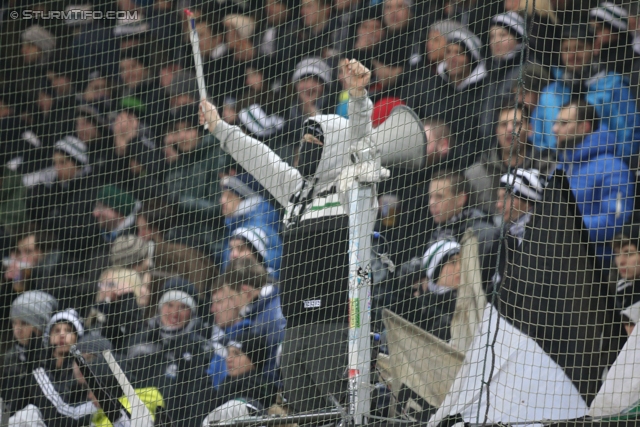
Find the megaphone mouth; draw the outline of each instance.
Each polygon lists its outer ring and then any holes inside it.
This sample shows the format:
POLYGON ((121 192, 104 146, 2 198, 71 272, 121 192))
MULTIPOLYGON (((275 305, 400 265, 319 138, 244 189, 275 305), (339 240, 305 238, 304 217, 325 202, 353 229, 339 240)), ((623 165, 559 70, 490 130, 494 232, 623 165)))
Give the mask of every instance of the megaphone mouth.
POLYGON ((400 105, 393 108, 388 118, 379 126, 374 131, 374 137, 376 140, 376 145, 381 155, 382 167, 389 167, 398 166, 413 170, 417 170, 423 168, 426 163, 426 153, 427 139, 422 122, 415 112, 406 105, 400 105))

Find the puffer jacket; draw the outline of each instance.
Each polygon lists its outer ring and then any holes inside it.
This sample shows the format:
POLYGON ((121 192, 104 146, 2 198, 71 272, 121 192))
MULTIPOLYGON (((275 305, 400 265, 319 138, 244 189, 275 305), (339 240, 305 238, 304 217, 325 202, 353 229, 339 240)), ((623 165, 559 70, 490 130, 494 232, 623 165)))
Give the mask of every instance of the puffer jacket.
POLYGON ((555 73, 559 76, 559 80, 544 88, 540 96, 538 105, 532 113, 531 121, 534 131, 534 145, 539 148, 556 149, 557 143, 556 138, 552 130, 553 126, 562 106, 571 100, 572 94, 580 92, 588 103, 595 107, 596 113, 601 120, 601 129, 615 132, 615 155, 621 157, 640 154, 640 114, 634 98, 630 89, 627 78, 613 72, 599 71, 579 85, 569 80, 562 80, 564 73, 561 69, 554 69, 555 73))
POLYGON ((601 245, 611 240, 624 224, 630 220, 634 210, 634 179, 626 163, 616 157, 616 135, 612 132, 601 130, 589 135, 578 145, 574 149, 562 151, 558 156, 560 163, 558 167, 564 171, 569 181, 570 187, 575 198, 591 240, 601 245))

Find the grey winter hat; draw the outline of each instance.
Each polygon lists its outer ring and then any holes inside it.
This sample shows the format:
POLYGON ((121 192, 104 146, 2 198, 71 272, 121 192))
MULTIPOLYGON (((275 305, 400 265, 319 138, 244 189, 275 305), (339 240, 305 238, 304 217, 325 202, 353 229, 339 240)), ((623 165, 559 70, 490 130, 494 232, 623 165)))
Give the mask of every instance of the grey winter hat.
POLYGON ((49 52, 55 49, 56 45, 56 39, 54 35, 43 27, 39 25, 33 25, 28 28, 22 33, 21 38, 23 42, 27 43, 31 43, 38 47, 41 51, 45 52, 49 52))
POLYGON ((47 348, 49 345, 50 332, 54 324, 62 322, 71 324, 75 330, 78 340, 84 336, 84 327, 81 319, 78 313, 73 309, 66 309, 68 310, 61 311, 53 315, 46 326, 43 336, 44 344, 47 348))
POLYGON ((110 261, 113 266, 124 267, 129 267, 140 263, 149 257, 149 243, 134 235, 123 235, 125 236, 120 236, 112 243, 110 250, 110 261))
POLYGON ((57 309, 57 300, 52 296, 47 293, 40 291, 27 291, 17 297, 13 302, 10 309, 10 319, 18 319, 23 321, 43 332, 50 320, 52 313, 57 309))

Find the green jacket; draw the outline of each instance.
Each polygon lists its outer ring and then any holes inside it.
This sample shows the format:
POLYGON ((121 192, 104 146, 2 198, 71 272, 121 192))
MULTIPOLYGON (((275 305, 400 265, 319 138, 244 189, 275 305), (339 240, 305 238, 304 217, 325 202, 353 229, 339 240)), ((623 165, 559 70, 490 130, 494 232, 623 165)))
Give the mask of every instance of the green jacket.
POLYGON ((197 148, 187 153, 181 153, 176 161, 167 165, 165 173, 165 183, 170 197, 173 202, 178 204, 179 209, 183 212, 191 212, 206 211, 213 216, 219 215, 220 209, 219 203, 220 193, 218 174, 218 159, 222 155, 219 143, 212 135, 207 135, 202 138, 197 148))

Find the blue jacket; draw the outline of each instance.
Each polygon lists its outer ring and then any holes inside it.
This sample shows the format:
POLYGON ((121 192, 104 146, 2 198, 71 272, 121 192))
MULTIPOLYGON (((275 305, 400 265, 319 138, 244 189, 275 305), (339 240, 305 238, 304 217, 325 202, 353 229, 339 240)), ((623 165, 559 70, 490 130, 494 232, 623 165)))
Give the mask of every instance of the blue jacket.
MULTIPOLYGON (((281 220, 278 213, 273 205, 259 195, 255 195, 242 200, 234 216, 225 218, 225 223, 227 231, 227 235, 231 236, 236 229, 240 227, 255 228, 260 228, 268 235, 267 250, 267 255, 265 258, 266 267, 273 278, 277 280, 282 252, 282 242, 278 233, 281 220)), ((227 242, 223 257, 225 266, 228 264, 230 255, 229 247, 227 242)))
MULTIPOLYGON (((630 91, 627 79, 616 73, 602 71, 585 82, 583 91, 586 101, 595 107, 597 115, 601 118, 601 129, 615 132, 616 138, 615 156, 624 157, 640 153, 640 115, 637 110, 636 103, 630 91)), ((572 86, 567 81, 556 81, 545 88, 541 93, 537 107, 532 114, 531 121, 534 131, 533 141, 535 146, 544 149, 556 149, 557 143, 552 128, 562 106, 571 100, 572 86)))
POLYGON ((261 290, 258 299, 244 307, 240 313, 244 318, 250 320, 250 331, 256 335, 264 337, 269 348, 269 357, 264 367, 264 375, 275 382, 279 381, 279 375, 277 369, 277 355, 278 347, 284 342, 285 329, 287 323, 282 311, 279 290, 276 285, 266 285, 261 290))
POLYGON ((282 311, 279 290, 276 285, 267 285, 261 289, 258 299, 242 308, 240 313, 244 318, 249 320, 251 325, 250 328, 254 334, 265 337, 267 344, 271 347, 276 347, 283 342, 285 333, 286 321, 282 311))
POLYGON ((213 387, 217 389, 227 376, 226 355, 226 346, 238 336, 242 332, 249 329, 251 324, 248 319, 243 319, 242 321, 223 329, 216 326, 211 337, 210 342, 215 351, 213 356, 207 369, 207 373, 210 377, 213 387))
POLYGON ((612 239, 625 223, 631 219, 634 207, 634 182, 632 174, 626 163, 615 157, 616 139, 615 133, 604 130, 599 130, 587 136, 576 148, 558 154, 560 162, 559 166, 566 174, 591 240, 599 246, 612 239))

